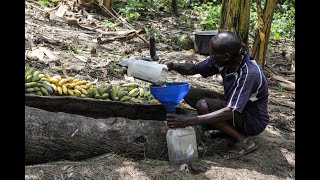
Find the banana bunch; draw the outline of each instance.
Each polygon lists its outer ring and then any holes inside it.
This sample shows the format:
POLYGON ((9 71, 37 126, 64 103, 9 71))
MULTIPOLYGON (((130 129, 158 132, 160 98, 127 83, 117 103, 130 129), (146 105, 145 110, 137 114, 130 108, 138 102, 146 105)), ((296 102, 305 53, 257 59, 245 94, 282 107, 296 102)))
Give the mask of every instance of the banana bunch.
POLYGON ((104 84, 98 84, 94 85, 89 89, 88 93, 88 97, 99 99, 101 99, 105 100, 110 98, 110 93, 111 85, 106 83, 102 83, 104 84))
POLYGON ((96 85, 88 92, 88 97, 106 100, 118 101, 125 102, 127 101, 137 103, 158 103, 158 101, 152 96, 148 88, 139 87, 139 85, 135 83, 115 84, 102 83, 104 84, 96 85))
POLYGON ((30 65, 25 65, 25 94, 32 95, 39 95, 48 96, 53 94, 54 92, 54 91, 50 84, 45 77, 45 74, 42 73, 34 68, 29 66, 30 65))
POLYGON ((86 97, 88 93, 88 90, 93 87, 93 83, 89 81, 85 80, 80 80, 73 77, 64 78, 60 77, 62 76, 56 75, 52 77, 48 74, 45 74, 45 77, 50 84, 51 86, 58 95, 69 95, 73 96, 86 97))

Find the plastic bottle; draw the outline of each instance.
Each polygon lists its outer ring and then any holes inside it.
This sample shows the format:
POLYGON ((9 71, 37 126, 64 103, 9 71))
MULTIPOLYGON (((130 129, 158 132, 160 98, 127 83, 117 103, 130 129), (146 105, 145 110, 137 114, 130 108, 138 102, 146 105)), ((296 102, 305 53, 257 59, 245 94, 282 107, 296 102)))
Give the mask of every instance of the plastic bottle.
POLYGON ((193 127, 189 126, 190 127, 182 128, 170 129, 168 130, 166 135, 168 150, 169 159, 170 163, 175 165, 179 164, 188 163, 194 161, 198 159, 198 151, 197 146, 195 129, 193 127))
POLYGON ((168 71, 168 67, 166 65, 157 63, 158 62, 153 61, 153 62, 142 60, 131 60, 129 63, 127 73, 128 76, 132 76, 135 78, 153 83, 158 85, 162 85, 164 84, 166 80, 166 76, 168 71))

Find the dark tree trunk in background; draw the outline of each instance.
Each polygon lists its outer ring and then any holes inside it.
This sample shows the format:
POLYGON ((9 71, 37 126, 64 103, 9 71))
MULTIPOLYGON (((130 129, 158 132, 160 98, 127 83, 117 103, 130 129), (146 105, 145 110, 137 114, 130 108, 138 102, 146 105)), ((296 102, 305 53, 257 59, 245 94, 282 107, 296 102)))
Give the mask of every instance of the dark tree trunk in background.
POLYGON ((103 0, 103 4, 109 11, 112 7, 113 1, 111 0, 103 0))
POLYGON ((235 32, 240 38, 243 43, 248 47, 249 22, 250 18, 250 0, 223 0, 222 2, 221 17, 221 22, 219 32, 228 31, 235 32))
POLYGON ((178 8, 177 4, 177 0, 172 0, 172 8, 175 15, 175 16, 179 16, 178 8))

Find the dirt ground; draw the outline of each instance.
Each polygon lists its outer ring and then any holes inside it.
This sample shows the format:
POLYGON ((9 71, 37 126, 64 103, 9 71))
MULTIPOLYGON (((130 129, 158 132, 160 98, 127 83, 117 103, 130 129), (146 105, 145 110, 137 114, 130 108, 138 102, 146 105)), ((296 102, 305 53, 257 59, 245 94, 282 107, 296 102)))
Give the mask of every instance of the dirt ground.
MULTIPOLYGON (((203 145, 199 147, 199 160, 185 167, 169 165, 167 161, 148 159, 136 160, 121 154, 112 153, 84 161, 74 162, 63 161, 34 165, 25 166, 25 179, 140 179, 247 179, 275 180, 280 179, 295 179, 295 91, 286 91, 281 88, 274 79, 267 76, 269 81, 270 93, 269 101, 270 123, 264 132, 253 138, 259 147, 256 151, 238 159, 230 160, 225 160, 221 157, 228 149, 231 141, 227 138, 221 138, 211 139, 205 136, 203 145)), ((101 23, 107 18, 95 13, 82 13, 76 8, 73 12, 71 7, 64 17, 77 19, 81 26, 92 28, 91 30, 72 26, 64 22, 49 20, 43 8, 39 8, 35 3, 26 2, 25 13, 26 62, 50 74, 63 74, 61 66, 65 67, 67 73, 72 76, 76 76, 80 78, 103 81, 122 80, 126 78, 118 72, 122 70, 114 63, 129 56, 149 56, 149 48, 137 37, 123 41, 117 40, 102 44, 97 44, 97 38, 105 39, 115 37, 107 34, 112 32, 117 33, 131 30, 126 26, 120 24, 114 27, 109 27, 101 23), (38 55, 39 58, 31 58, 29 53, 39 47, 44 47, 50 50, 56 58, 38 55), (101 31, 107 33, 101 35, 101 31), (101 30, 97 32, 94 28, 101 30)), ((136 29, 145 28, 153 30, 165 43, 157 43, 157 54, 160 59, 169 59, 177 61, 184 60, 195 62, 202 60, 206 56, 199 55, 190 50, 182 50, 170 42, 170 38, 178 34, 187 34, 191 35, 200 27, 188 27, 175 18, 167 11, 154 15, 152 19, 135 21, 130 24, 136 29)), ((294 44, 290 41, 280 41, 269 45, 269 50, 267 56, 267 65, 279 73, 290 71, 291 65, 290 59, 294 58, 294 44)), ((217 76, 203 78, 199 75, 189 76, 183 76, 171 71, 168 77, 170 81, 183 81, 190 82, 191 86, 206 88, 222 92, 221 77, 217 76)), ((146 33, 140 33, 141 36, 147 39, 146 33)), ((66 1, 70 4, 75 1, 66 1)))

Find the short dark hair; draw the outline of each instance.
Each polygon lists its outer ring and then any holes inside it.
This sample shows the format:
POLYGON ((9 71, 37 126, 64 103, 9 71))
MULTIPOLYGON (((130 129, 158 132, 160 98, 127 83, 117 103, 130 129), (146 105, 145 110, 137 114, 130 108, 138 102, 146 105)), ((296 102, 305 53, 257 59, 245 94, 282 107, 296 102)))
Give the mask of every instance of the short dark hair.
POLYGON ((210 48, 213 44, 217 45, 214 47, 216 47, 215 51, 222 54, 227 53, 228 53, 231 55, 236 56, 240 55, 239 52, 242 47, 242 44, 240 39, 235 33, 231 32, 222 32, 220 33, 219 33, 215 36, 211 38, 210 43, 210 48))

